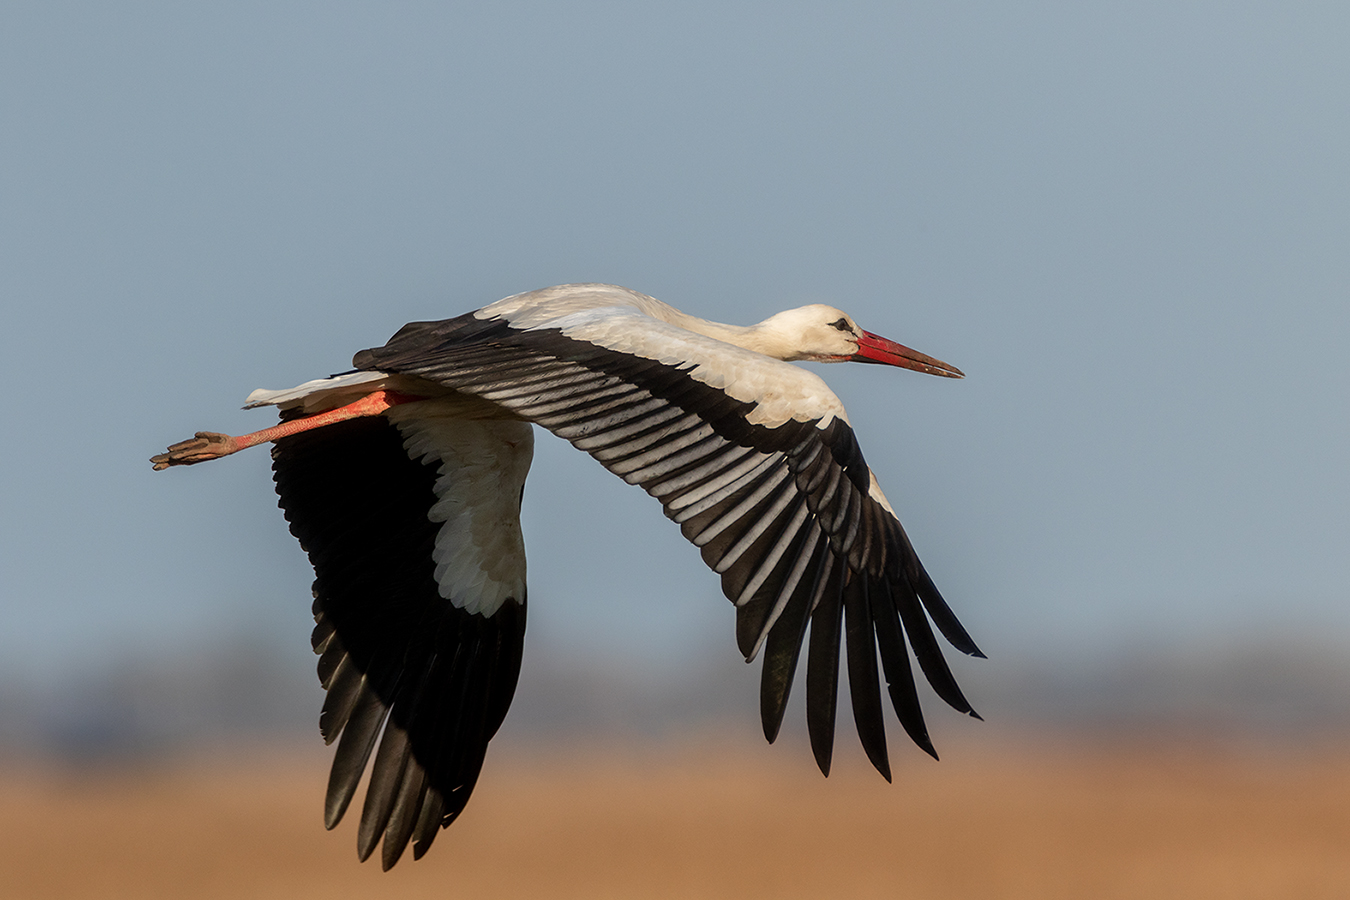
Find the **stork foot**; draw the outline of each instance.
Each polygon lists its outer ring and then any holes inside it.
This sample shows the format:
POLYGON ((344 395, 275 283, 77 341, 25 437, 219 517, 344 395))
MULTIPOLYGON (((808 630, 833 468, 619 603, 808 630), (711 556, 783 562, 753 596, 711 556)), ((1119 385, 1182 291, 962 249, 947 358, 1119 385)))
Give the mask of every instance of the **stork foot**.
POLYGON ((155 471, 178 465, 190 465, 232 454, 240 449, 234 437, 224 434, 208 432, 197 432, 194 438, 170 445, 166 452, 150 458, 155 471))
POLYGON ((275 441, 307 431, 359 417, 381 415, 394 405, 414 401, 421 398, 380 389, 347 405, 302 418, 289 419, 269 428, 236 437, 213 432, 197 432, 193 439, 177 443, 167 448, 167 452, 150 458, 154 469, 158 470, 177 465, 190 465, 228 455, 259 444, 275 441))

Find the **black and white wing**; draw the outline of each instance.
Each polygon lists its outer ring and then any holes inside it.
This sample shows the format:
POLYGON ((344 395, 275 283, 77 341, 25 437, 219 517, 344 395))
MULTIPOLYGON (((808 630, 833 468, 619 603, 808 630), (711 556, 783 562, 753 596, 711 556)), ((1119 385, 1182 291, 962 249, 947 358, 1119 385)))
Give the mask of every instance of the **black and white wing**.
POLYGON ((315 568, 313 647, 320 654, 319 677, 327 692, 319 725, 326 742, 338 741, 325 803, 325 824, 334 828, 352 800, 371 755, 375 755, 358 830, 358 855, 364 861, 383 837, 382 866, 390 869, 411 840, 417 859, 427 851, 438 831, 461 813, 478 778, 488 744, 508 711, 519 673, 525 625, 524 559, 518 524, 520 496, 532 449, 532 428, 523 422, 463 420, 442 414, 435 401, 400 406, 396 415, 360 418, 283 438, 273 446, 273 469, 281 507, 315 568))
POLYGON ((524 326, 489 309, 453 319, 406 325, 383 347, 361 352, 353 360, 357 369, 417 377, 491 403, 563 437, 620 477, 653 495, 722 580, 723 593, 737 606, 737 643, 749 660, 762 648, 761 716, 767 739, 777 737, 802 646, 807 646, 807 719, 812 748, 819 767, 827 774, 831 764, 841 636, 846 646, 854 717, 865 752, 877 770, 890 779, 877 659, 878 653, 893 706, 905 731, 923 750, 935 755, 919 705, 904 638, 936 693, 955 709, 974 715, 941 654, 930 620, 953 646, 970 655, 982 655, 939 594, 872 476, 836 397, 810 372, 649 317, 629 306, 582 310, 524 326))

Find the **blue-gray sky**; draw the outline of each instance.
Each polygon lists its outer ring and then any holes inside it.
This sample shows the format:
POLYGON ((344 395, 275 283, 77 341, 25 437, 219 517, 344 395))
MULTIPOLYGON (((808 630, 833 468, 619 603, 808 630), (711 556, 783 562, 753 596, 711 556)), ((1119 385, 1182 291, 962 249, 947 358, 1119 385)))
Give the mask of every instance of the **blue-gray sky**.
MULTIPOLYGON (((1350 645, 1350 374, 1350 8, 1336 3, 932 4, 491 4, 388 3, 76 4, 7 4, 0 36, 0 361, 8 402, 0 437, 0 671, 38 682, 73 665, 208 645, 232 634, 266 632, 306 653, 310 571, 274 505, 266 452, 154 475, 145 458, 198 429, 244 432, 269 423, 268 413, 238 411, 245 394, 335 372, 409 320, 449 317, 512 293, 571 280, 620 282, 705 317, 745 324, 807 301, 838 304, 869 328, 963 367, 963 383, 856 365, 820 370, 846 402, 866 453, 938 583, 990 655, 1052 657, 1283 629, 1350 645)), ((541 439, 526 501, 533 648, 662 666, 733 649, 730 605, 656 504, 557 440, 541 439)))

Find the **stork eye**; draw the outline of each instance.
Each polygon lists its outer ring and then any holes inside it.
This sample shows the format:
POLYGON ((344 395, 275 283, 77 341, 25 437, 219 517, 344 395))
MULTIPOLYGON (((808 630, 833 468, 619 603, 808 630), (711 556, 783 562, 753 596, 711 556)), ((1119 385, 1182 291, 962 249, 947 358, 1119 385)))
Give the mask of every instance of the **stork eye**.
POLYGON ((842 332, 851 332, 851 327, 845 318, 839 318, 841 319, 829 324, 842 332))

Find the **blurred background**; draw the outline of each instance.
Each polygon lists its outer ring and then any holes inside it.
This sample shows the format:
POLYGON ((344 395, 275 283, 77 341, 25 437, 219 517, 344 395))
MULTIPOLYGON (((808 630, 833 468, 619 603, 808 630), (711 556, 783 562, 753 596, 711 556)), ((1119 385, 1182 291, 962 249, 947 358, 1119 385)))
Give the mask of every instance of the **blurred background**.
MULTIPOLYGON (((871 329, 962 367, 961 383, 860 366, 819 369, 849 408, 861 445, 936 581, 990 659, 953 661, 986 725, 960 719, 927 695, 930 729, 945 757, 1030 761, 1039 748, 1197 747, 1288 771, 1350 736, 1350 367, 1350 11, 1334 3, 920 4, 323 3, 97 4, 5 3, 0 38, 0 370, 10 398, 0 437, 0 753, 12 772, 58 771, 50 791, 74 790, 67 779, 177 765, 230 748, 294 748, 314 771, 306 824, 319 833, 318 687, 308 646, 310 569, 276 508, 265 451, 194 469, 152 474, 147 457, 199 429, 241 433, 270 424, 269 413, 238 410, 246 394, 337 372, 410 320, 446 318, 520 291, 573 280, 621 283, 705 318, 747 324, 805 302, 837 304, 871 329)), ((756 674, 735 655, 730 604, 657 506, 560 441, 541 436, 525 499, 532 616, 517 704, 495 746, 520 765, 607 735, 642 755, 698 737, 783 767, 788 784, 819 782, 797 731, 772 751, 757 744, 756 674)), ((838 742, 841 767, 862 759, 845 721, 838 742)), ((1330 782, 1323 772, 1309 795, 1285 792, 1305 812, 1330 782)), ((917 759, 893 728, 896 758, 917 759)))

